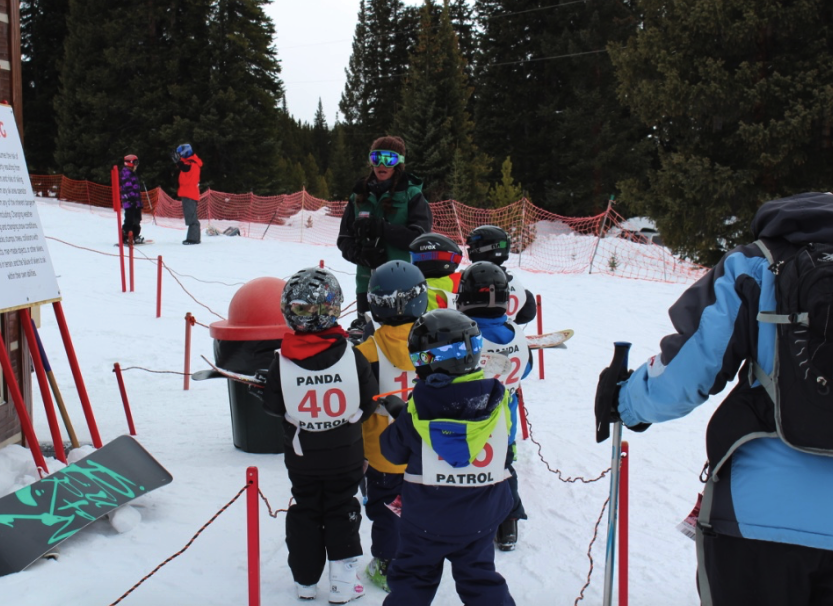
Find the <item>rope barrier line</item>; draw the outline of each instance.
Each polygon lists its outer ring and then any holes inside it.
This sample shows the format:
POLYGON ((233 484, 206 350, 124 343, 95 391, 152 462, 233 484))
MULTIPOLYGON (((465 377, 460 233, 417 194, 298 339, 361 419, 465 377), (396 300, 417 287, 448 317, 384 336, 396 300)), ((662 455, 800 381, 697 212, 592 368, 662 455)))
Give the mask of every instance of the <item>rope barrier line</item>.
POLYGON ((586 554, 590 562, 590 567, 588 571, 586 582, 582 587, 579 594, 574 603, 574 606, 578 604, 578 602, 584 599, 584 593, 591 581, 591 576, 594 569, 594 561, 591 553, 593 544, 594 544, 598 535, 598 531, 605 511, 608 505, 610 498, 608 497, 604 503, 598 518, 594 526, 594 532, 586 554))
POLYGON ((563 472, 559 469, 553 469, 550 465, 544 458, 542 454, 542 446, 534 437, 532 425, 527 407, 523 405, 529 428, 529 432, 530 440, 536 445, 539 458, 545 465, 550 473, 556 474, 561 481, 567 483, 574 483, 578 481, 586 484, 596 482, 604 478, 612 469, 610 466, 597 477, 589 480, 581 476, 563 478, 563 472))
POLYGON ((248 485, 244 485, 233 498, 218 511, 199 529, 182 549, 171 556, 164 561, 155 568, 109 606, 115 606, 163 567, 186 551, 207 527, 211 524, 239 498, 248 487, 248 485))

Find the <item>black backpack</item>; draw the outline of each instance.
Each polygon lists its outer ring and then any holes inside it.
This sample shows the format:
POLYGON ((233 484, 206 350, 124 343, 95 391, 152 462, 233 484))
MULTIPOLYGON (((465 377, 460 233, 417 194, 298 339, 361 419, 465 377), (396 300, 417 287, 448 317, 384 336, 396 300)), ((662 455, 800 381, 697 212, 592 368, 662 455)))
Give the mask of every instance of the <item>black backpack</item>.
POLYGON ((760 240, 754 242, 762 250, 774 275, 776 311, 760 311, 757 320, 777 325, 772 373, 768 374, 755 362, 752 366, 754 375, 764 387, 774 403, 775 421, 779 437, 789 446, 802 451, 833 456, 833 244, 811 243, 801 246, 794 254, 776 262, 766 244, 760 240))

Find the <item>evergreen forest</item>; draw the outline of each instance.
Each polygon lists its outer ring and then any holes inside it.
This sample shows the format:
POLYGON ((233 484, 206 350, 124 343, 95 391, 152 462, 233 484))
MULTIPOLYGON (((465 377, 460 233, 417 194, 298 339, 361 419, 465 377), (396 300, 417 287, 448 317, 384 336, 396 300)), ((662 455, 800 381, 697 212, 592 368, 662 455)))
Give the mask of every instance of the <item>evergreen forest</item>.
POLYGON ((287 112, 274 24, 262 9, 270 0, 174 0, 125 3, 108 0, 22 0, 21 9, 24 146, 30 172, 108 183, 110 167, 130 152, 140 156, 143 182, 174 194, 176 179, 170 153, 179 142, 190 141, 204 162, 202 186, 229 193, 282 194, 302 190, 323 199, 346 200, 358 178, 368 173, 366 154, 372 139, 385 134, 398 134, 407 141, 408 170, 423 178, 428 201, 454 199, 474 207, 499 207, 525 197, 539 207, 567 217, 600 213, 613 196, 620 214, 651 217, 671 250, 707 265, 715 262, 724 251, 749 238, 748 222, 763 201, 803 191, 830 191, 833 180, 833 3, 828 0, 426 0, 419 6, 405 6, 401 0, 361 0, 337 120, 328 125, 320 103, 313 124, 299 121, 287 112))

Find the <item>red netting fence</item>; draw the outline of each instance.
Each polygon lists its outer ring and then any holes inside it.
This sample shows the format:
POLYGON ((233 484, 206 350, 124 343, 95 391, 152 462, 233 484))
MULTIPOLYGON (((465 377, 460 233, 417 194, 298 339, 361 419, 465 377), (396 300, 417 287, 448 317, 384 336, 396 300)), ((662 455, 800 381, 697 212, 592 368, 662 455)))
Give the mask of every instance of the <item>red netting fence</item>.
MULTIPOLYGON (((524 198, 500 209, 484 209, 467 206, 452 200, 431 203, 435 231, 450 237, 462 245, 468 232, 478 226, 488 224, 500 226, 512 236, 512 256, 507 265, 530 271, 567 274, 594 273, 672 283, 690 283, 704 274, 705 267, 675 257, 670 250, 637 233, 612 207, 597 216, 576 218, 560 216, 537 207, 524 198)), ((198 211, 200 220, 221 232, 230 227, 236 227, 244 237, 334 246, 346 201, 328 201, 316 198, 303 191, 292 194, 272 196, 259 196, 252 194, 231 194, 208 190, 201 195, 198 211)), ((45 176, 30 175, 34 195, 103 208, 112 208, 111 186, 84 181, 77 181, 58 175, 45 176)), ((167 227, 184 229, 181 204, 158 187, 143 193, 146 213, 152 213, 157 223, 167 227)))

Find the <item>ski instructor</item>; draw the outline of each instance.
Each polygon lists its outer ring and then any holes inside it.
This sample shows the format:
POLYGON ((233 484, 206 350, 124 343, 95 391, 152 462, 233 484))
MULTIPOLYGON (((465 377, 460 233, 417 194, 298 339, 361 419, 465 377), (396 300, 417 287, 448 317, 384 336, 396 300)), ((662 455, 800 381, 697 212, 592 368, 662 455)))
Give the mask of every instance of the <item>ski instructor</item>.
POLYGON ((707 479, 696 531, 699 591, 703 605, 814 606, 833 605, 833 398, 828 381, 833 378, 833 353, 827 330, 833 331, 833 255, 823 243, 833 244, 833 194, 812 192, 770 201, 760 206, 751 223, 751 234, 760 241, 738 247, 725 254, 716 266, 686 291, 668 312, 677 332, 662 339, 660 351, 611 391, 600 386, 596 401, 612 403, 612 415, 627 426, 644 429, 647 424, 683 417, 738 375, 738 382, 712 416, 706 433, 707 479), (801 262, 810 259, 811 278, 820 273, 827 279, 813 283, 801 279, 801 262))
POLYGON ((190 144, 186 143, 177 147, 172 154, 172 158, 180 172, 178 179, 179 185, 177 194, 181 200, 185 224, 188 228, 186 238, 181 244, 190 245, 200 244, 201 240, 200 224, 197 211, 200 196, 199 185, 201 169, 203 162, 194 152, 190 144))
POLYGON ((356 282, 357 316, 350 329, 360 330, 365 323, 364 315, 370 308, 367 296, 369 279, 373 270, 389 260, 410 261, 409 244, 421 234, 432 230, 432 213, 422 191, 423 181, 405 171, 405 143, 402 138, 395 136, 385 136, 376 139, 371 145, 368 158, 371 168, 370 173, 357 182, 342 216, 337 244, 344 258, 357 266, 356 282))

